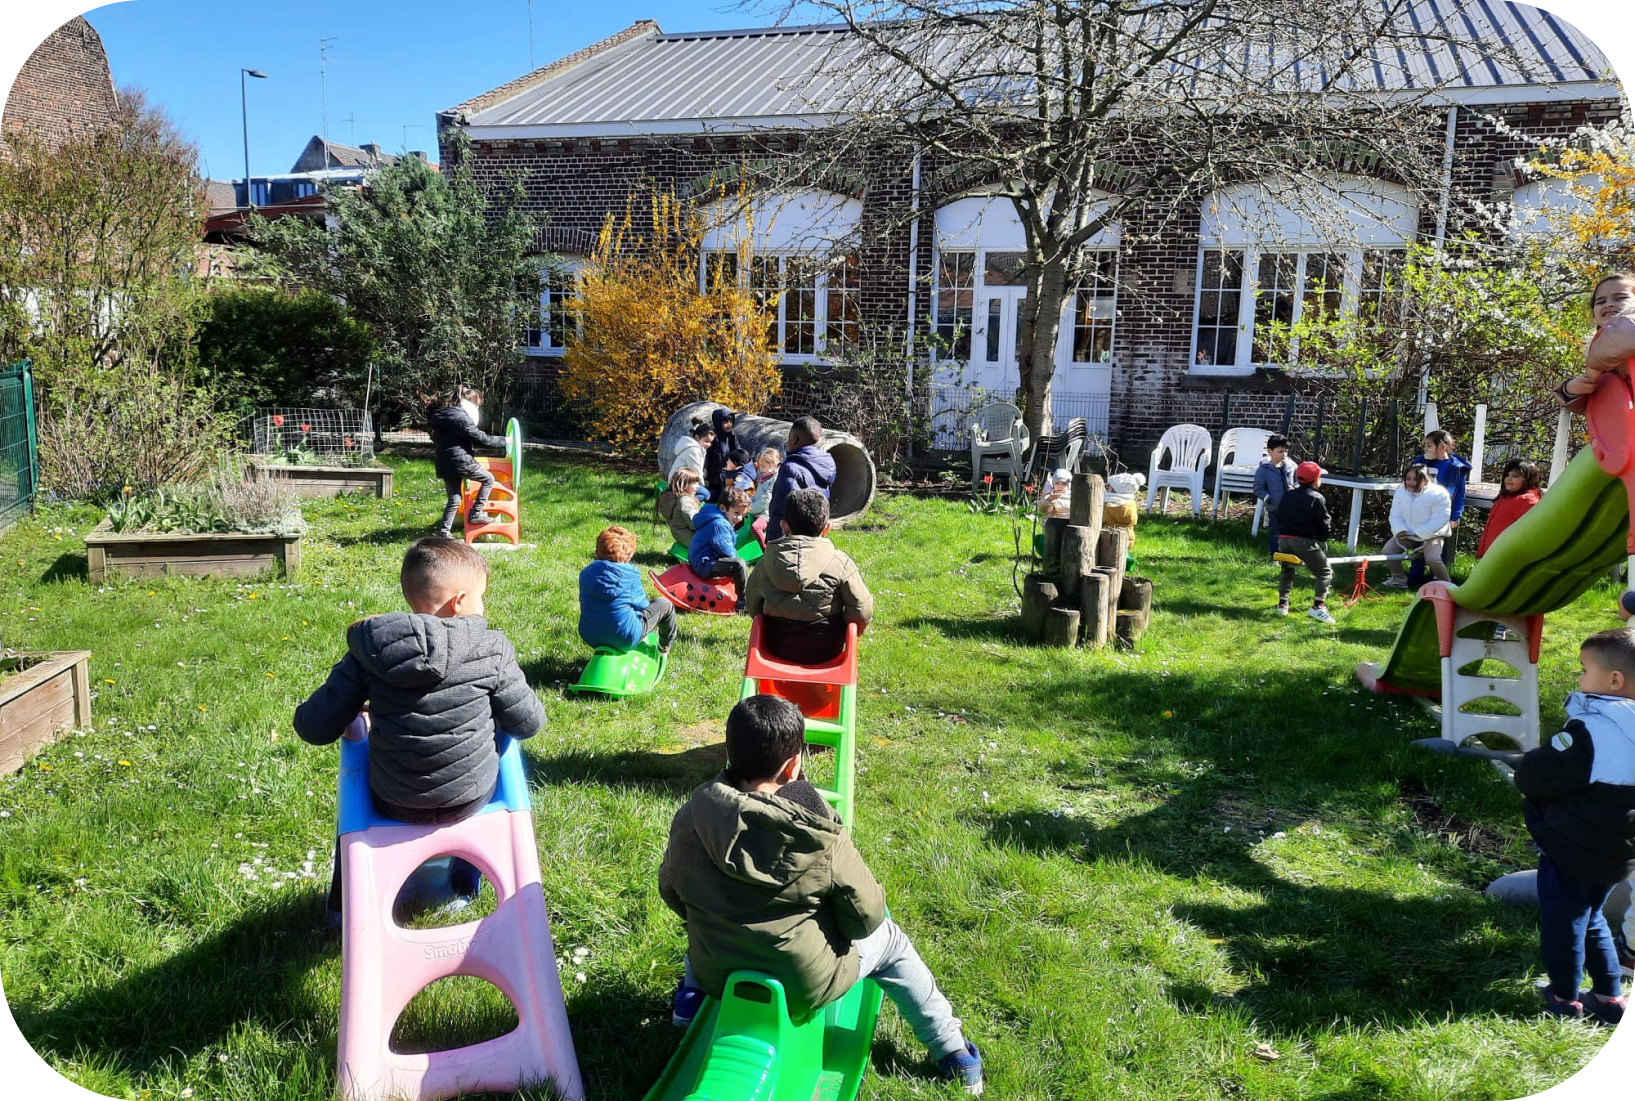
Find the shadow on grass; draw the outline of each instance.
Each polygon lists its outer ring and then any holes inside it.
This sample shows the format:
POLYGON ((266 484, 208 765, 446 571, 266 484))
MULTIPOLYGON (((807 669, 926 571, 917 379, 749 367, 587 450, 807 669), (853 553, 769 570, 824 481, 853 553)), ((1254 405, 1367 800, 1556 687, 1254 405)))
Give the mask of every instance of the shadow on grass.
POLYGON ((948 638, 976 639, 997 641, 1021 646, 1027 642, 1022 633, 1019 616, 1011 615, 978 618, 944 617, 921 616, 903 620, 897 626, 903 629, 930 629, 948 638))
POLYGON ((57 558, 40 577, 41 582, 47 584, 71 581, 88 581, 88 555, 80 553, 64 553, 57 558))
MULTIPOLYGON (((1138 748, 1131 758, 1095 761, 1084 776, 1066 768, 1056 779, 1063 792, 1104 790, 1111 784, 1162 792, 1164 801, 1102 827, 1043 806, 996 815, 973 815, 994 843, 1034 851, 1063 853, 1086 862, 1137 863, 1205 888, 1169 906, 1174 918, 1204 930, 1248 984, 1228 1000, 1181 980, 1170 995, 1185 1010, 1237 1004, 1265 1023, 1303 1035, 1329 1034, 1336 1020, 1407 1027, 1448 1014, 1531 1015, 1535 1008, 1518 983, 1537 965, 1534 922, 1482 897, 1481 888, 1503 866, 1501 835, 1488 832, 1479 849, 1425 846, 1414 834, 1417 792, 1470 806, 1493 799, 1491 778, 1460 770, 1450 777, 1414 753, 1384 714, 1358 707, 1348 693, 1323 698, 1314 683, 1291 678, 1244 692, 1240 684, 1188 675, 1102 673, 1085 686, 1087 708, 1123 700, 1112 721, 1138 748), (1467 888, 1441 893, 1348 885, 1347 862, 1362 867, 1381 859, 1410 870, 1416 863, 1467 888), (1353 853, 1334 838, 1349 830, 1372 839, 1372 851, 1353 853), (1248 898, 1217 903, 1221 885, 1248 898)), ((1028 689, 1061 700, 1064 684, 1028 689)))
MULTIPOLYGON (((406 547, 422 538, 434 534, 435 518, 429 518, 426 523, 379 528, 354 533, 340 532, 331 533, 331 537, 336 545, 343 548, 358 545, 374 545, 401 544, 406 547)), ((454 536, 457 540, 461 536, 457 529, 454 536)))
POLYGON ((70 1064, 88 1051, 103 1053, 138 1075, 176 1066, 227 1040, 250 1018, 289 1035, 289 1041, 323 1050, 332 1071, 336 1037, 335 1006, 320 994, 310 972, 339 955, 338 942, 320 932, 324 924, 321 893, 277 896, 224 929, 150 967, 134 971, 116 982, 86 990, 43 1012, 14 998, 12 1008, 22 1032, 36 1051, 70 1064))
POLYGON ((726 765, 725 741, 715 741, 672 752, 657 750, 633 750, 610 753, 601 753, 575 750, 530 758, 529 775, 538 784, 595 784, 611 787, 637 786, 683 797, 719 773, 726 765))

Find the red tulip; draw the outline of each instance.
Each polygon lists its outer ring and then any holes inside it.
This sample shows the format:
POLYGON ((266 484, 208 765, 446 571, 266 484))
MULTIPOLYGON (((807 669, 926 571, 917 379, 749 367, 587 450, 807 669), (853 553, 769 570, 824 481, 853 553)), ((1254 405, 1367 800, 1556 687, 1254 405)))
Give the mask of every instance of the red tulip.
POLYGON ((274 415, 272 418, 273 425, 281 427, 284 422, 284 417, 281 415, 274 415))
POLYGON ((299 425, 301 432, 306 433, 310 431, 310 425, 306 423, 303 423, 299 425))
POLYGON ((343 437, 343 443, 345 447, 349 447, 353 446, 353 442, 352 438, 348 437, 343 437))
POLYGON ((988 474, 983 477, 983 485, 991 485, 993 481, 993 474, 988 474))

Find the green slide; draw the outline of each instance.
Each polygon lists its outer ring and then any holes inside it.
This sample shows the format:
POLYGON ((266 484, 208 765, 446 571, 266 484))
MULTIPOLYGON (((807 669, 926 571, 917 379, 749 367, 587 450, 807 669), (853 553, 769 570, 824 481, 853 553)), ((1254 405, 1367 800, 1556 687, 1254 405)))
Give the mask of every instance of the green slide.
MULTIPOLYGON (((1535 507, 1502 533, 1461 586, 1449 587, 1455 603, 1467 609, 1507 615, 1542 615, 1569 605, 1626 557, 1629 528, 1628 495, 1622 482, 1601 470, 1590 448, 1580 451, 1535 507)), ((1414 601, 1390 653, 1374 679, 1376 690, 1436 695, 1441 690, 1440 649, 1434 611, 1429 601, 1414 601)))

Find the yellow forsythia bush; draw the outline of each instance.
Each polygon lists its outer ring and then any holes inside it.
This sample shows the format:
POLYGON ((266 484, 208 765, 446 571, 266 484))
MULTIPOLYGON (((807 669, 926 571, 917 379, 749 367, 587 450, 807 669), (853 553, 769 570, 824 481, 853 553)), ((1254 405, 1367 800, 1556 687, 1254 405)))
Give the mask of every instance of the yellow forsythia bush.
POLYGON ((636 231, 630 211, 620 219, 609 218, 568 308, 576 324, 569 327, 562 386, 565 396, 585 411, 593 436, 628 454, 654 454, 663 427, 675 410, 691 401, 714 400, 742 412, 759 413, 780 386, 778 359, 767 338, 772 319, 764 305, 732 279, 713 278, 704 293, 699 290, 701 223, 685 204, 667 194, 655 199, 646 233, 636 231))

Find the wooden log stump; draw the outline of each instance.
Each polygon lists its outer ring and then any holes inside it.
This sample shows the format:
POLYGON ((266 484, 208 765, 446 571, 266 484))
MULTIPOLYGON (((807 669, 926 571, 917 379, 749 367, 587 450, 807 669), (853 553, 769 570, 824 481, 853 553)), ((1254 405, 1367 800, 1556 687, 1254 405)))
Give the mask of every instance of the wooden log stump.
POLYGON ((1062 594, 1071 601, 1077 596, 1083 578, 1091 573, 1096 565, 1097 535, 1090 525, 1069 525, 1065 529, 1062 537, 1060 578, 1062 594))
POLYGON ((1077 645, 1081 618, 1079 610, 1071 608, 1053 607, 1046 612, 1043 641, 1046 646, 1062 648, 1071 648, 1077 645))
POLYGON ((1094 529, 1090 542, 1094 545, 1100 533, 1105 499, 1105 484, 1099 475, 1078 472, 1073 477, 1070 499, 1069 525, 1088 527, 1094 529))
POLYGON ((1110 579, 1104 570, 1097 568, 1083 578, 1079 592, 1080 608, 1080 626, 1084 647, 1101 648, 1107 644, 1112 625, 1110 621, 1107 589, 1110 579))
POLYGON ((1049 575, 1035 573, 1027 576, 1024 580, 1021 616, 1023 633, 1030 640, 1038 642, 1043 640, 1047 613, 1060 596, 1060 590, 1055 578, 1049 575))
POLYGON ((1138 642, 1150 625, 1153 584, 1151 580, 1143 577, 1130 576, 1125 579, 1120 597, 1116 628, 1118 643, 1131 648, 1138 642))
POLYGON ((1066 525, 1058 522, 1046 522, 1043 529, 1044 550, 1042 556, 1042 572, 1054 575, 1059 574, 1060 570, 1062 541, 1066 525))
POLYGON ((1110 619, 1117 608, 1125 572, 1132 532, 1125 528, 1102 528, 1096 551, 1096 565, 1114 571, 1109 583, 1110 619))

